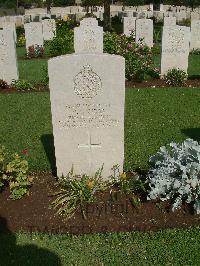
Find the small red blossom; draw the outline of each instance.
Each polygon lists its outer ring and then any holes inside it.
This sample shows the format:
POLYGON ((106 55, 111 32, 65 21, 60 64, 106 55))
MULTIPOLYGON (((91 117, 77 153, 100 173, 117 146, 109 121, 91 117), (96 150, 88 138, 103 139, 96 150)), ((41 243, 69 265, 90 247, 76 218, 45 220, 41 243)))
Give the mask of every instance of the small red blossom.
POLYGON ((29 154, 28 149, 25 149, 20 152, 24 155, 28 155, 29 154))

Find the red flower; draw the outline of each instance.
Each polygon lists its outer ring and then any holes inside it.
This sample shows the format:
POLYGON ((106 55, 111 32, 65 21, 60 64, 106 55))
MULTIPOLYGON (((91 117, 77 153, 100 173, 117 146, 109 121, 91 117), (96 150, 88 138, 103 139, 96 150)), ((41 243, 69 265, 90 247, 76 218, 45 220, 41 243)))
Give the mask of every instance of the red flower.
POLYGON ((28 153, 28 149, 25 149, 20 152, 24 155, 28 155, 29 151, 28 153))

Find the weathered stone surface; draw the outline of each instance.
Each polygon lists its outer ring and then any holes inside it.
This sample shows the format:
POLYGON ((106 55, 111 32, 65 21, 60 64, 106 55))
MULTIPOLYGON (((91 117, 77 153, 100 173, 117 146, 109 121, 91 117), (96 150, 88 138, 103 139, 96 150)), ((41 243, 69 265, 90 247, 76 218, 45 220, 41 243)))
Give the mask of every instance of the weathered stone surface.
POLYGON ((136 43, 141 43, 141 41, 145 44, 151 48, 152 46, 153 48, 153 20, 149 19, 139 19, 137 20, 136 21, 136 43))
POLYGON ((133 33, 134 33, 135 36, 136 22, 136 18, 134 17, 124 17, 123 22, 124 20, 124 33, 126 36, 130 36, 132 32, 133 33))
POLYGON ((42 21, 43 31, 43 36, 44 40, 51 40, 55 37, 56 33, 56 24, 54 19, 46 19, 42 21))
POLYGON ((181 26, 173 26, 171 27, 163 27, 162 47, 161 68, 161 76, 165 75, 168 71, 169 70, 173 68, 178 68, 184 70, 187 74, 188 62, 189 51, 190 33, 190 28, 181 26))
POLYGON ((42 28, 42 23, 38 22, 32 22, 24 25, 25 31, 26 45, 26 49, 31 46, 43 46, 44 42, 42 28))
POLYGON ((200 20, 192 20, 191 23, 191 39, 190 48, 191 50, 196 49, 200 49, 200 20))
POLYGON ((0 79, 1 79, 5 81, 9 84, 11 84, 12 80, 18 80, 18 69, 17 65, 16 52, 15 39, 14 34, 12 28, 5 28, 1 30, 0 31, 0 79))
POLYGON ((85 23, 83 18, 82 24, 78 27, 74 28, 74 48, 76 53, 103 53, 103 28, 98 26, 90 26, 88 25, 92 22, 89 23, 87 18, 85 23))
POLYGON ((176 24, 176 17, 169 16, 171 17, 164 17, 164 26, 175 26, 176 24))
POLYGON ((92 176, 103 164, 103 178, 107 179, 112 173, 111 168, 118 163, 122 172, 124 153, 124 111, 125 77, 125 62, 123 57, 105 54, 74 54, 59 57, 49 60, 50 91, 53 129, 57 171, 58 176, 65 175, 74 167, 75 173, 80 174, 86 173, 92 176))

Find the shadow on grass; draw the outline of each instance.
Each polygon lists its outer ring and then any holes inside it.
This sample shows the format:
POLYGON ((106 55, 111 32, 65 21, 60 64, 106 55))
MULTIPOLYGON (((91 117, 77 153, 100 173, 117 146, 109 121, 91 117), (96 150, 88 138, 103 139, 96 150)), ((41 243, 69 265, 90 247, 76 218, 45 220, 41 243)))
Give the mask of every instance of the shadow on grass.
POLYGON ((197 80, 195 79, 200 80, 200 75, 191 75, 187 78, 190 80, 197 80))
POLYGON ((48 159, 51 166, 52 173, 55 177, 56 175, 56 161, 55 156, 54 139, 53 134, 45 134, 47 135, 42 135, 41 140, 42 143, 48 159))
POLYGON ((180 131, 190 138, 199 142, 200 140, 200 128, 190 128, 186 129, 183 129, 180 131))
MULTIPOLYGON (((7 226, 7 222, 6 219, 0 216, 0 241, 1 245, 0 252, 0 265, 9 266, 42 266, 46 265, 51 266, 60 266, 61 264, 60 258, 55 254, 44 248, 41 248, 35 245, 17 245, 16 240, 16 236, 11 232, 9 230, 7 226)), ((30 239, 31 241, 31 236, 30 239)))

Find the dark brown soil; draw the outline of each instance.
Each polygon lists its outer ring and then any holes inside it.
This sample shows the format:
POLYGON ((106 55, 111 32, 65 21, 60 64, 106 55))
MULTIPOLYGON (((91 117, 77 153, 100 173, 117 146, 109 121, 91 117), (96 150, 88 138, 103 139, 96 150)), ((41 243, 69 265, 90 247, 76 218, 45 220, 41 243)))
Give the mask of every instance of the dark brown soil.
POLYGON ((162 204, 150 201, 143 201, 140 207, 136 208, 132 207, 127 197, 119 193, 116 200, 111 199, 109 192, 103 193, 99 193, 97 196, 97 202, 89 205, 87 209, 88 219, 84 220, 80 211, 79 211, 71 218, 67 220, 60 216, 56 215, 55 210, 49 208, 53 198, 49 196, 55 189, 55 178, 46 172, 34 178, 34 183, 31 188, 29 196, 27 196, 20 200, 15 201, 8 199, 9 195, 8 189, 5 189, 0 195, 0 232, 8 230, 12 232, 22 231, 31 232, 61 233, 80 234, 84 234, 102 232, 138 231, 154 231, 167 228, 186 228, 198 226, 200 225, 200 215, 193 214, 191 211, 191 207, 186 205, 180 210, 173 213, 162 204))
MULTIPOLYGON (((141 82, 134 82, 126 81, 126 88, 128 89, 133 88, 162 88, 171 87, 167 85, 164 80, 156 79, 152 80, 149 80, 141 82)), ((4 94, 19 93, 25 93, 40 92, 49 91, 49 90, 48 86, 43 86, 45 85, 38 84, 38 85, 33 88, 34 89, 26 90, 18 90, 14 87, 12 87, 4 89, 0 89, 0 93, 4 94)), ((185 86, 182 87, 187 87, 191 88, 200 87, 200 79, 195 79, 193 80, 187 80, 185 86)), ((173 88, 172 86, 171 88, 173 88)))
POLYGON ((14 87, 10 87, 5 89, 0 89, 0 93, 5 94, 21 93, 39 92, 49 91, 49 90, 48 86, 45 86, 40 84, 36 86, 32 89, 26 90, 18 90, 14 87))
MULTIPOLYGON (((174 88, 171 86, 167 85, 165 81, 161 79, 154 79, 150 80, 146 80, 142 82, 136 82, 126 81, 126 88, 149 88, 147 87, 154 88, 160 88, 169 87, 174 88)), ((186 81, 184 87, 194 88, 196 87, 200 87, 200 79, 191 79, 186 81)))

